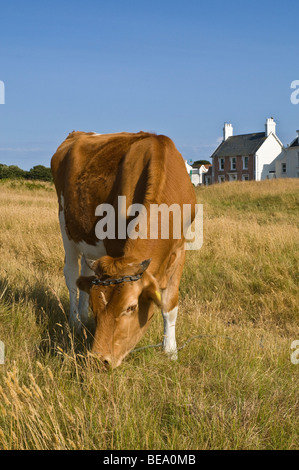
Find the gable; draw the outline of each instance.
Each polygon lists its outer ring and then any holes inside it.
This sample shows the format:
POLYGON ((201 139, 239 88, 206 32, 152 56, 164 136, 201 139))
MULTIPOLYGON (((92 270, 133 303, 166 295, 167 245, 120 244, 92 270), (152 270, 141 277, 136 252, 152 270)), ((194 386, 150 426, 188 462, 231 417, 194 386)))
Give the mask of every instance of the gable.
POLYGON ((295 137, 297 138, 290 144, 290 147, 299 147, 299 137, 295 137))

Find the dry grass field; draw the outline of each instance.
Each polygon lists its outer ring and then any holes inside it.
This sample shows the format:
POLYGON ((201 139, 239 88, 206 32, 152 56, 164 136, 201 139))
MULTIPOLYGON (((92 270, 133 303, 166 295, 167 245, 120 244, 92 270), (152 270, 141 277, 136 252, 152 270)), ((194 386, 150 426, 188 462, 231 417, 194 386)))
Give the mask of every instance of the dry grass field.
MULTIPOLYGON (((51 183, 0 182, 0 338, 5 344, 5 364, 0 366, 0 449, 255 449, 299 449, 299 443, 299 365, 291 364, 291 342, 299 338, 299 180, 232 183, 197 189, 198 202, 204 204, 204 243, 201 251, 188 253, 180 291, 180 313, 177 324, 177 346, 183 346, 177 362, 169 361, 159 348, 146 349, 129 355, 120 368, 107 372, 89 355, 90 335, 73 338, 67 324, 68 296, 63 276, 64 254, 58 225, 56 196, 51 183), (195 335, 202 335, 185 344, 195 335)), ((163 333, 162 318, 157 310, 155 321, 139 346, 160 343, 163 333)))

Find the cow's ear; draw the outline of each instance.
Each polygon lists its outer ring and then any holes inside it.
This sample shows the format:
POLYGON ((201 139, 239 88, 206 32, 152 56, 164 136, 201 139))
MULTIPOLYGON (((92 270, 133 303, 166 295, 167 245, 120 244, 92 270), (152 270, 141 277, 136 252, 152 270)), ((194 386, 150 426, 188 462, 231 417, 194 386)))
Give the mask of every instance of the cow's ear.
POLYGON ((95 273, 97 277, 101 277, 104 274, 101 262, 104 257, 99 259, 94 260, 86 258, 85 261, 89 268, 95 273))
POLYGON ((136 266, 137 272, 136 270, 136 274, 141 274, 145 272, 149 266, 149 265, 151 262, 151 258, 143 261, 136 266))
POLYGON ((155 304, 159 307, 161 307, 161 294, 159 288, 158 290, 154 284, 150 284, 144 289, 142 293, 142 297, 146 299, 149 299, 155 302, 155 304))
POLYGON ((155 278, 150 274, 145 272, 144 277, 144 287, 142 293, 142 297, 154 301, 157 306, 160 307, 162 302, 160 290, 157 282, 155 278))
POLYGON ((93 282, 96 278, 96 276, 91 276, 87 277, 81 276, 77 279, 76 283, 79 289, 89 294, 92 286, 92 280, 93 282))

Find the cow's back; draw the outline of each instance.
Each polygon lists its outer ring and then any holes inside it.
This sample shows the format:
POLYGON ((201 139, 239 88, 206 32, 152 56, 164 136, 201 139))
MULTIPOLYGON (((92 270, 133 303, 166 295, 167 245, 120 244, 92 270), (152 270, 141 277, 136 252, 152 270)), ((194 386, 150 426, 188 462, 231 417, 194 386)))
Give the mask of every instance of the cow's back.
POLYGON ((182 157, 171 140, 164 136, 141 132, 136 134, 124 133, 103 135, 91 133, 72 132, 60 146, 52 158, 51 165, 54 181, 60 205, 60 210, 64 210, 65 223, 70 237, 76 242, 84 241, 90 244, 96 244, 95 226, 98 219, 95 215, 95 208, 102 203, 109 203, 116 207, 118 195, 125 195, 127 199, 127 207, 133 203, 140 203, 147 207, 152 203, 160 204, 164 203, 170 205, 174 203, 195 205, 195 197, 193 188, 182 157))

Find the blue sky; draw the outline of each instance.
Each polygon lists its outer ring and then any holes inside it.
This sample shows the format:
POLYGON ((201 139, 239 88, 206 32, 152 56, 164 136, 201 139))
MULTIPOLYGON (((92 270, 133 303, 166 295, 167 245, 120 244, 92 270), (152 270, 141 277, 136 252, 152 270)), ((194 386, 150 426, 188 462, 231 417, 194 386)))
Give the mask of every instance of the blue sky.
POLYGON ((263 131, 266 118, 273 116, 277 123, 277 133, 284 144, 291 143, 299 126, 299 106, 291 103, 291 82, 299 78, 298 39, 298 2, 291 0, 236 1, 166 0, 71 0, 44 2, 32 0, 24 1, 11 0, 0 5, 0 79, 5 85, 5 104, 0 104, 0 163, 16 164, 25 169, 37 164, 49 165, 52 154, 68 133, 74 130, 94 131, 101 133, 142 130, 165 134, 172 138, 185 159, 207 159, 217 147, 225 120, 233 124, 235 134, 263 131))

